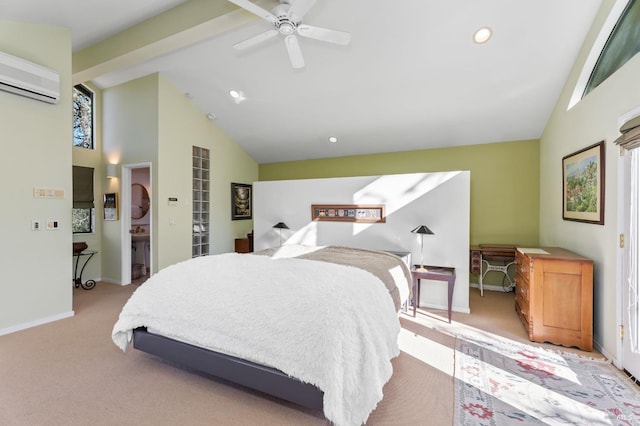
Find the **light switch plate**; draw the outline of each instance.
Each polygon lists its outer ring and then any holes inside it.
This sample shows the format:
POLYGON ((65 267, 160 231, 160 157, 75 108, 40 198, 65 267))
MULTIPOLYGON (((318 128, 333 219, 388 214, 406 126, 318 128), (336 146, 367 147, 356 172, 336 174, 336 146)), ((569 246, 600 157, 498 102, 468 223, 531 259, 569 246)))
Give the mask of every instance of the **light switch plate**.
POLYGON ((46 225, 47 230, 56 230, 60 228, 60 221, 58 220, 52 219, 48 219, 46 225))

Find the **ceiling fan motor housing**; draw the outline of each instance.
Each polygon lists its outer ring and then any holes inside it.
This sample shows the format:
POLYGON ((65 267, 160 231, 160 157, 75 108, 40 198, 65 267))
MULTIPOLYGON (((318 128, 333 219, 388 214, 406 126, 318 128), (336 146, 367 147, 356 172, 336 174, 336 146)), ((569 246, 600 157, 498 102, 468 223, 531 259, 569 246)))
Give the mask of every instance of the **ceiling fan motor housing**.
POLYGON ((296 15, 289 16, 289 11, 290 5, 288 1, 284 1, 279 5, 272 9, 272 14, 277 17, 278 21, 274 23, 275 27, 281 34, 286 36, 292 34, 296 31, 297 27, 302 21, 296 15))

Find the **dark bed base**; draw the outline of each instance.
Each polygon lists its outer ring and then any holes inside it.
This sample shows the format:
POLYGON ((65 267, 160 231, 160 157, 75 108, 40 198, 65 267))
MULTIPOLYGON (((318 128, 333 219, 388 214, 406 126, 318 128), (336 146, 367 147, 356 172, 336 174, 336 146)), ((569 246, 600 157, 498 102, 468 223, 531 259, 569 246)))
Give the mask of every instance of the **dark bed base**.
POLYGON ((312 409, 321 409, 323 405, 323 392, 316 387, 289 376, 278 370, 235 357, 202 348, 181 342, 162 336, 147 332, 146 328, 136 328, 134 332, 133 344, 134 348, 142 351, 176 363, 265 393, 312 409))

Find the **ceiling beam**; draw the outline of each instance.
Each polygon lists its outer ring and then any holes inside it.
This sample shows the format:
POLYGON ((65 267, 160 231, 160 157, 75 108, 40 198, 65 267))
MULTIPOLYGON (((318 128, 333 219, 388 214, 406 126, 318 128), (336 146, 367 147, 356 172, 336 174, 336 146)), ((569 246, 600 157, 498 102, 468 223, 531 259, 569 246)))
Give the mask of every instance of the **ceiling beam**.
MULTIPOLYGON (((230 2, 218 0, 191 0, 184 3, 92 45, 73 54, 73 72, 72 81, 74 85, 88 81, 107 73, 135 65, 213 37, 246 24, 258 18, 254 15, 238 8, 230 2)), ((262 7, 269 8, 273 5, 272 1, 259 1, 262 7)))

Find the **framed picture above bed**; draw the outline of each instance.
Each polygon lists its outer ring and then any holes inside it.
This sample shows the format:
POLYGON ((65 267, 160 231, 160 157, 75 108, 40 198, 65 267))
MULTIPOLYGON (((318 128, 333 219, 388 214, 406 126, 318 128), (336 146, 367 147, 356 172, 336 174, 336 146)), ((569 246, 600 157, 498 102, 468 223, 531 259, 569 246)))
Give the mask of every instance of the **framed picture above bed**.
POLYGON ((604 225, 604 201, 605 157, 604 140, 588 147, 566 156, 562 160, 563 186, 563 219, 566 220, 583 222, 604 225))
POLYGON ((239 183, 231 183, 231 220, 237 220, 252 219, 252 185, 239 183))
POLYGON ((343 204, 329 205, 313 204, 311 207, 312 220, 317 221, 359 222, 374 223, 386 223, 385 209, 385 205, 381 204, 371 205, 359 205, 343 204))

